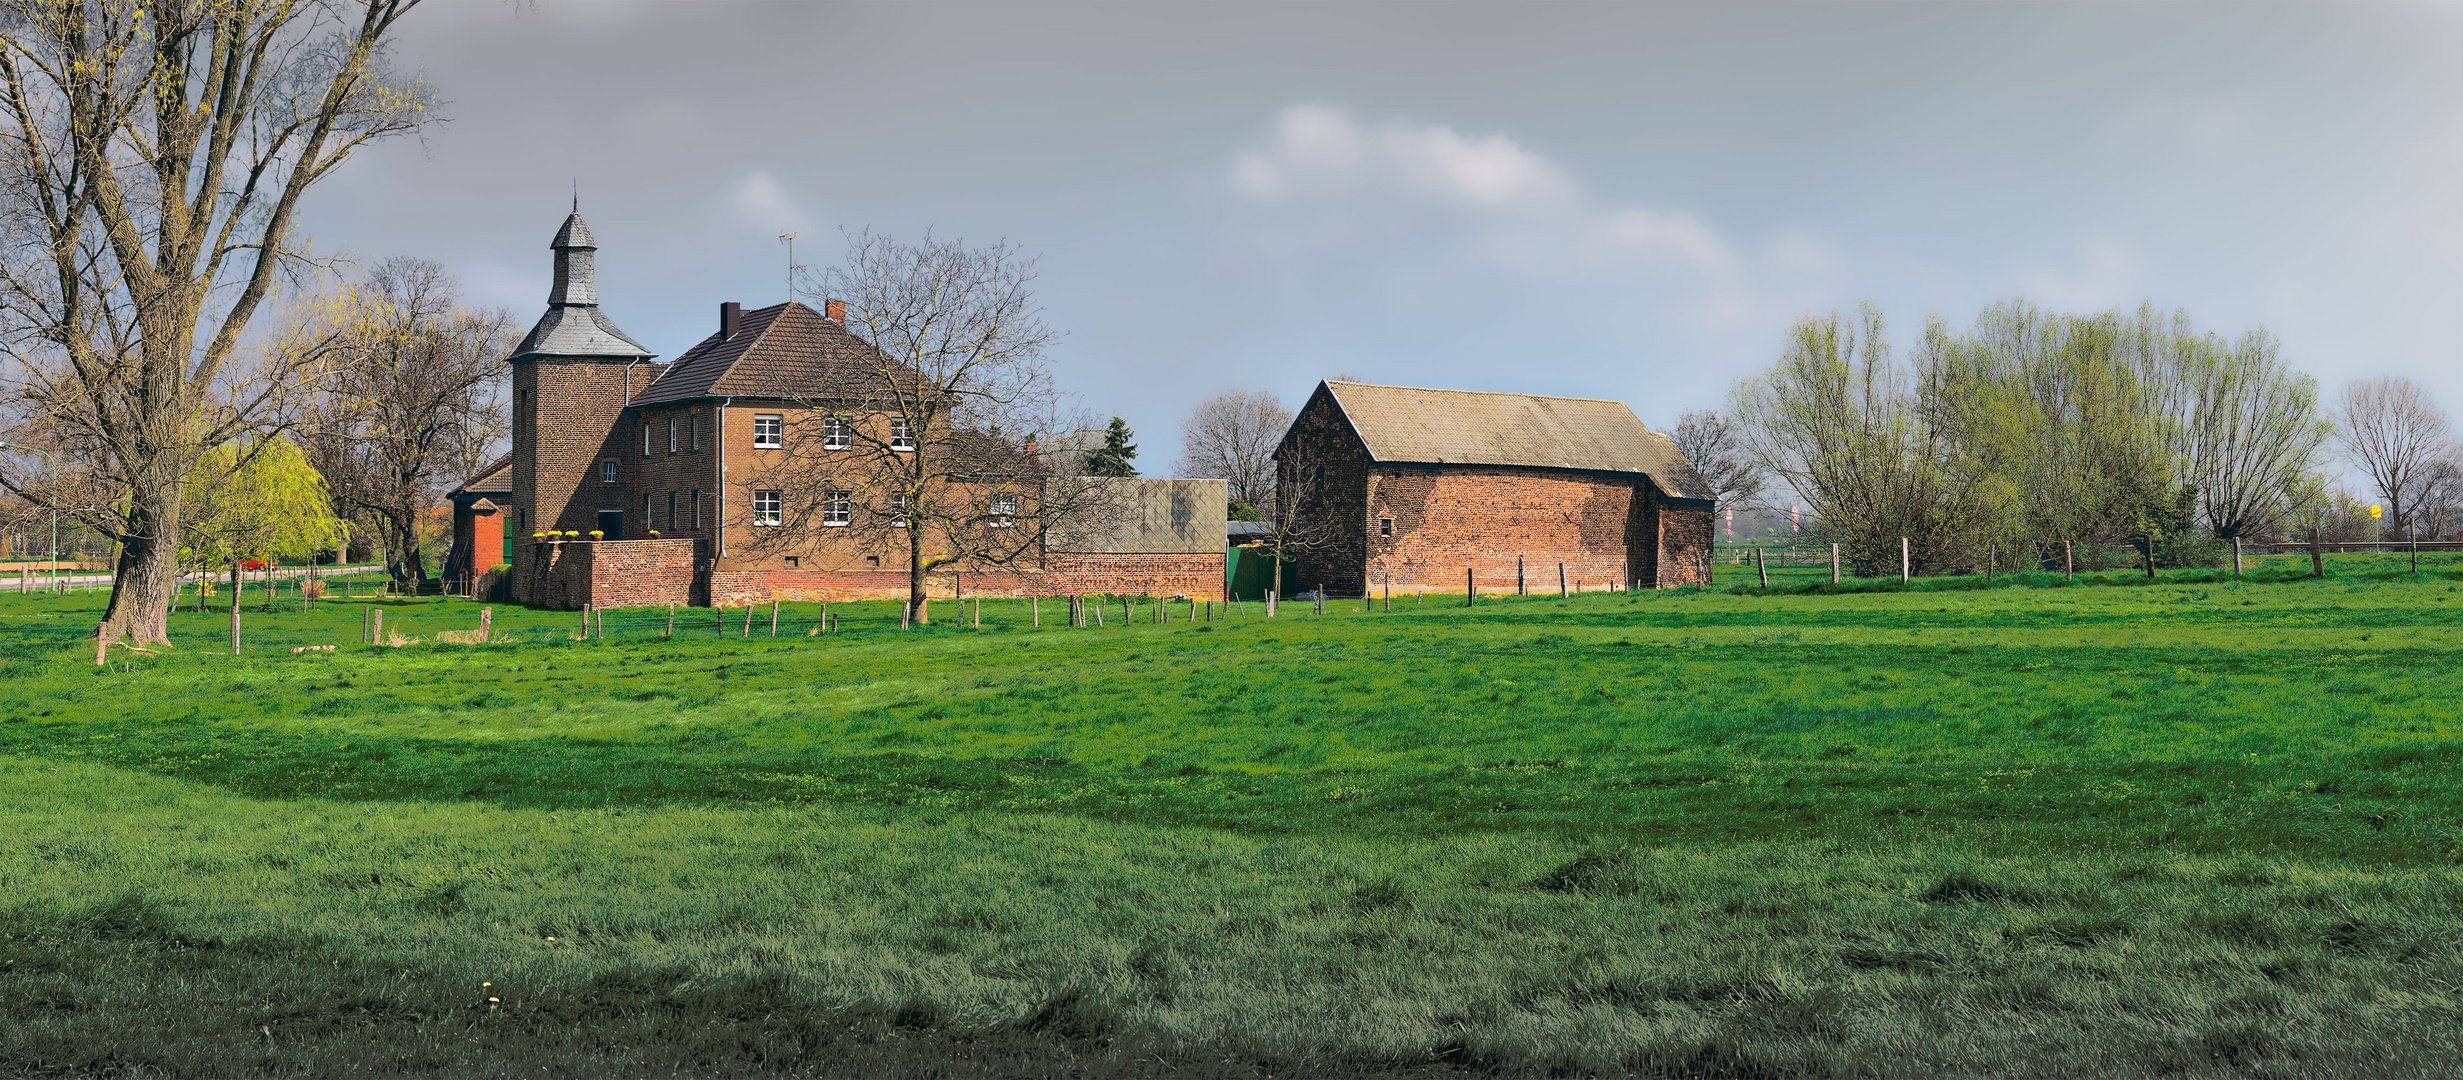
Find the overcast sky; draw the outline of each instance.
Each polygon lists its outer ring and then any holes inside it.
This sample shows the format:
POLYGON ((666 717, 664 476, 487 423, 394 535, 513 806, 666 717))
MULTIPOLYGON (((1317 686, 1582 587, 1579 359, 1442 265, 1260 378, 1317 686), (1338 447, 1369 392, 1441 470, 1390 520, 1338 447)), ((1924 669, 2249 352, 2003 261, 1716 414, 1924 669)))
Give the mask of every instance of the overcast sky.
POLYGON ((407 20, 396 60, 432 83, 451 122, 360 156, 316 193, 305 218, 320 251, 362 260, 418 254, 455 270, 473 299, 535 319, 549 287, 547 249, 575 186, 598 241, 604 310, 652 351, 671 358, 712 329, 719 302, 773 303, 785 293, 780 230, 798 229, 797 262, 833 263, 843 227, 1015 241, 1042 257, 1039 295, 1066 338, 1054 355, 1063 383, 1091 409, 1131 421, 1149 474, 1168 472, 1187 408, 1222 389, 1269 389, 1295 405, 1319 377, 1621 398, 1660 428, 1770 362, 1795 316, 1873 301, 1906 337, 1931 313, 1962 323, 2000 297, 2083 311, 2152 301, 2226 333, 2263 323, 2331 390, 2355 374, 2406 373, 2463 407, 2463 9, 2400 6, 2016 5, 867 5, 431 0, 407 20))

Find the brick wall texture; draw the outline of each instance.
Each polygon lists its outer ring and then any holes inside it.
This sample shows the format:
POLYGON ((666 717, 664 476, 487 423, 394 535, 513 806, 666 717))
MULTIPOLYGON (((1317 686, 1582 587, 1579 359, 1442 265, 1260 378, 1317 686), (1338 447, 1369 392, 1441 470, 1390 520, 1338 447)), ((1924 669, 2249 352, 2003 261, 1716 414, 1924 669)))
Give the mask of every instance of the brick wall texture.
POLYGON ((1307 405, 1284 445, 1278 476, 1295 515, 1283 581, 1287 594, 1319 588, 1336 595, 1357 595, 1387 587, 1463 589, 1467 570, 1480 591, 1556 591, 1561 564, 1567 587, 1665 587, 1705 584, 1708 578, 1712 509, 1706 504, 1667 500, 1644 474, 1503 466, 1375 463, 1339 412, 1320 395, 1307 405))

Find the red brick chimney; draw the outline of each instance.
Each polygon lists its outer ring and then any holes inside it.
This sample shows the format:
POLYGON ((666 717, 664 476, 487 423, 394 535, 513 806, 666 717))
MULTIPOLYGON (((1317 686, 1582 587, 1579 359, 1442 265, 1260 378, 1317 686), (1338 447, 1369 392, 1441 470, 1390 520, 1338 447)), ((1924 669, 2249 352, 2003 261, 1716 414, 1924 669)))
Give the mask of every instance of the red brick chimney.
POLYGON ((721 304, 719 333, 722 340, 730 338, 736 333, 740 325, 742 310, 740 302, 725 302, 721 304))
POLYGON ((846 306, 844 300, 832 298, 825 300, 825 315, 830 321, 843 325, 846 320, 846 306))

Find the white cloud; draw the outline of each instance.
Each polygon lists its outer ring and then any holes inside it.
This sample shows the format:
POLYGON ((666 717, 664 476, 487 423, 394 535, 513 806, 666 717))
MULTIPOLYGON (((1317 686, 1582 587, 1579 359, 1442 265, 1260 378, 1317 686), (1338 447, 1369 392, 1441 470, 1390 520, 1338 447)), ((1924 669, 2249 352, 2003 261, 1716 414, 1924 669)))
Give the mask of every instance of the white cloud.
POLYGON ((1252 229, 1286 247, 1325 250, 1347 244, 1408 263, 1432 245, 1468 244, 1467 257, 1543 279, 1572 272, 1592 284, 1616 283, 1635 274, 1647 280, 1621 282, 1631 293, 1663 298, 1696 322, 1734 327, 1794 317, 1837 275, 1838 255, 1818 239, 1798 234, 1782 235, 1765 250, 1745 251, 1692 211, 1612 203, 1595 197, 1570 169, 1500 133, 1469 135, 1445 125, 1362 121, 1342 108, 1303 104, 1282 109, 1262 137, 1234 154, 1227 169, 1230 190, 1273 215, 1252 229))
POLYGON ((2088 240, 2074 259, 2065 262, 2033 261, 2018 268, 2017 283, 2025 300, 2049 309, 2072 312, 2092 312, 2131 307, 2141 300, 2142 262, 2132 249, 2107 237, 2088 240))
POLYGON ((812 216, 775 176, 764 170, 757 170, 738 179, 731 187, 728 198, 729 215, 743 228, 758 231, 799 231, 811 227, 812 216))
POLYGON ((1412 126, 1391 122, 1366 127, 1345 110, 1315 105, 1294 105, 1281 111, 1266 139, 1235 156, 1231 173, 1235 188, 1252 197, 1267 201, 1368 193, 1402 193, 1433 201, 1496 208, 1545 208, 1576 197, 1575 185, 1556 164, 1531 153, 1500 134, 1469 138, 1443 125, 1412 126))

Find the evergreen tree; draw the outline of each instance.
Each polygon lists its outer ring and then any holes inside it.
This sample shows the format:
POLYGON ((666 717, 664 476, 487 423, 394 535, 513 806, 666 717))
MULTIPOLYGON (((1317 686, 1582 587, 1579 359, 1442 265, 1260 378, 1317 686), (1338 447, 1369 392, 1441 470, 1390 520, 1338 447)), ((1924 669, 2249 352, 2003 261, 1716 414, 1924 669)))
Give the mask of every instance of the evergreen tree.
POLYGON ((1086 469, 1091 475, 1111 477, 1133 477, 1139 474, 1132 461, 1137 455, 1137 449, 1133 441, 1133 433, 1122 418, 1114 416, 1105 433, 1102 447, 1087 454, 1086 469))

